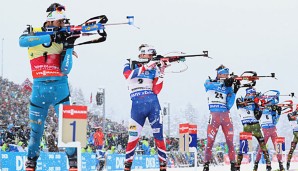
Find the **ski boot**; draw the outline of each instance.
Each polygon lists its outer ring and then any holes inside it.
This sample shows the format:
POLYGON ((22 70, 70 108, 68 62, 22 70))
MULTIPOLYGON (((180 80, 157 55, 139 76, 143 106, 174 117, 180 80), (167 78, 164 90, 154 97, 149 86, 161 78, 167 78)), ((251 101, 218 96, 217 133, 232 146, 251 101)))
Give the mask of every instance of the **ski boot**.
POLYGON ((25 171, 35 171, 37 162, 36 162, 38 158, 39 157, 29 158, 28 156, 28 159, 25 164, 26 168, 25 171))
POLYGON ((124 166, 124 171, 131 171, 132 162, 125 161, 124 166))
POLYGON ((161 162, 160 163, 160 171, 166 171, 167 168, 166 163, 167 162, 163 161, 161 162))
POLYGON ((290 162, 288 161, 286 166, 287 168, 288 171, 290 167, 290 162))
POLYGON ((232 170, 232 167, 231 170, 232 171, 240 171, 240 165, 236 165, 234 168, 234 170, 232 170))
POLYGON ((209 171, 209 162, 207 162, 204 164, 204 168, 203 171, 209 171))
POLYGON ((271 165, 266 165, 266 171, 271 171, 272 169, 271 165))
POLYGON ((283 168, 283 163, 281 162, 279 162, 279 165, 280 171, 285 171, 284 166, 283 168))
POLYGON ((258 162, 255 162, 254 164, 253 171, 257 171, 258 169, 258 162))
POLYGON ((77 158, 74 154, 73 156, 69 156, 68 158, 69 164, 69 171, 77 171, 78 170, 77 167, 77 158))
POLYGON ((231 165, 231 171, 237 171, 240 170, 240 164, 239 167, 238 167, 238 164, 236 165, 235 162, 230 162, 231 165), (239 168, 239 169, 238 168, 239 168), (238 170, 237 169, 238 169, 238 170))

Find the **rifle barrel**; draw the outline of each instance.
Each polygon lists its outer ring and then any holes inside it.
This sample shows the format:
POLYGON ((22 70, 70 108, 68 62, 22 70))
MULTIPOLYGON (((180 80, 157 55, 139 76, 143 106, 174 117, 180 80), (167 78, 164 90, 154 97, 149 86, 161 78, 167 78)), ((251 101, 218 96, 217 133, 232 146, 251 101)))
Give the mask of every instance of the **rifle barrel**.
POLYGON ((197 56, 210 57, 206 54, 199 54, 195 55, 188 55, 174 56, 166 56, 163 58, 179 57, 177 58, 191 57, 199 57, 197 56))
POLYGON ((130 24, 128 22, 124 22, 122 23, 115 23, 103 24, 101 24, 105 26, 114 25, 119 25, 130 24))

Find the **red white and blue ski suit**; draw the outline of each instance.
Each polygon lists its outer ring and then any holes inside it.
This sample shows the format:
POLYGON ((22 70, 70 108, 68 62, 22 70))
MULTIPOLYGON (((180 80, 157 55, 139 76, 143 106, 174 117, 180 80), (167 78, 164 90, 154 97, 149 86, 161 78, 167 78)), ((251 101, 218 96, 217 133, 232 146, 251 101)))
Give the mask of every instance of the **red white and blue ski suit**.
POLYGON ((147 71, 143 65, 138 66, 132 70, 129 63, 125 64, 123 73, 128 83, 128 88, 130 92, 130 97, 132 101, 131 118, 129 124, 129 137, 128 144, 126 148, 126 160, 124 161, 132 162, 137 144, 141 135, 141 131, 147 117, 153 130, 153 134, 154 138, 158 151, 158 157, 161 162, 166 162, 166 149, 165 144, 163 138, 163 125, 160 119, 160 111, 161 109, 157 95, 161 91, 163 83, 163 76, 157 67, 155 67, 152 69, 147 69, 147 71))

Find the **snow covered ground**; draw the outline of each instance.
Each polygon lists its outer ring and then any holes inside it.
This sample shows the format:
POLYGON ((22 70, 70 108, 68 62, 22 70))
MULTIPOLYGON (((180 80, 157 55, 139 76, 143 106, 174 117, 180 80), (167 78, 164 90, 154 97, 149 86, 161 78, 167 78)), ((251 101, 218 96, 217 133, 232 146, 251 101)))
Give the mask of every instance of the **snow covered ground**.
MULTIPOLYGON (((201 166, 196 169, 194 168, 168 168, 167 171, 202 171, 203 169, 203 167, 201 166)), ((210 171, 228 171, 230 170, 230 166, 228 165, 224 165, 226 166, 210 166, 210 171)), ((246 164, 248 165, 243 165, 242 164, 241 171, 252 171, 252 165, 246 164)), ((295 162, 291 163, 291 167, 289 171, 298 171, 298 164, 297 162, 293 163, 295 162)), ((273 164, 272 162, 272 171, 277 171, 279 168, 278 163, 274 162, 273 164)), ((264 164, 259 164, 259 171, 265 171, 266 165, 264 164)), ((159 171, 159 169, 145 169, 141 170, 139 168, 138 171, 159 171)), ((284 163, 284 168, 286 164, 287 163, 284 163)), ((137 171, 138 170, 133 170, 133 171, 137 171)))

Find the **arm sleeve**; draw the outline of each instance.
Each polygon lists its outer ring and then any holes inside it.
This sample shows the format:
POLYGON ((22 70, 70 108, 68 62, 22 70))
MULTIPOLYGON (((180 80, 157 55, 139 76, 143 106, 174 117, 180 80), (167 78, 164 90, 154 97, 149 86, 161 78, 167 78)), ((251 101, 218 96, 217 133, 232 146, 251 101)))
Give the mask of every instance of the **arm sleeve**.
POLYGON ((155 94, 159 94, 163 86, 164 75, 159 72, 161 71, 157 70, 156 69, 156 74, 154 79, 153 80, 153 85, 152 90, 155 94))
POLYGON ((215 87, 214 83, 216 82, 212 82, 208 79, 207 79, 204 84, 205 90, 206 92, 211 89, 215 87))
POLYGON ((46 43, 50 43, 51 42, 51 38, 50 35, 33 36, 32 35, 24 34, 19 38, 19 43, 20 47, 32 47, 42 44, 46 43))
POLYGON ((229 111, 232 107, 235 101, 236 95, 231 87, 227 87, 227 88, 229 92, 227 95, 227 108, 229 111))
POLYGON ((256 103, 254 103, 254 107, 255 105, 254 110, 254 115, 257 120, 261 120, 260 119, 262 115, 262 112, 258 104, 256 103))
POLYGON ((66 75, 69 74, 72 68, 73 60, 72 61, 72 56, 73 48, 69 48, 65 50, 67 51, 63 54, 61 55, 65 55, 62 57, 61 66, 61 72, 66 75))
POLYGON ((144 66, 142 66, 133 70, 131 68, 129 63, 126 63, 124 66, 123 74, 126 79, 132 79, 136 77, 141 74, 141 73, 145 71, 145 70, 144 66))

